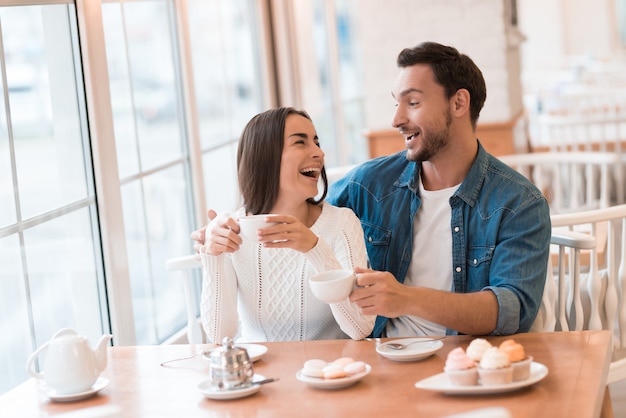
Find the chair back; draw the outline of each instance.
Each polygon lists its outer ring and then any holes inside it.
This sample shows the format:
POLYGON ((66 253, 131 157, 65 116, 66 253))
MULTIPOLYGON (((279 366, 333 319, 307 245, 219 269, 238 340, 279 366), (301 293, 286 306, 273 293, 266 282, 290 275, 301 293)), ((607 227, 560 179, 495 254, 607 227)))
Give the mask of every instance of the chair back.
POLYGON ((584 151, 568 152, 551 151, 515 154, 500 156, 499 159, 525 176, 543 192, 549 202, 551 213, 565 213, 607 207, 618 198, 617 183, 612 180, 612 170, 620 164, 620 156, 611 152, 584 151))
POLYGON ((541 308, 532 330, 538 331, 595 330, 603 329, 613 331, 613 345, 612 360, 608 379, 610 383, 626 378, 626 204, 611 207, 567 214, 556 214, 551 216, 553 232, 551 241, 557 249, 552 253, 541 308))
POLYGON ((623 109, 619 112, 573 113, 564 115, 544 114, 538 117, 539 133, 542 143, 547 144, 551 151, 561 152, 582 151, 591 151, 610 152, 616 154, 619 162, 611 167, 610 174, 610 180, 615 183, 614 189, 617 193, 615 200, 616 204, 626 203, 624 192, 624 188, 626 184, 626 113, 623 109))
POLYGON ((166 270, 179 273, 176 277, 181 279, 185 298, 187 318, 187 339, 190 344, 199 344, 204 342, 203 331, 196 313, 199 299, 193 287, 193 271, 202 267, 201 261, 194 254, 166 259, 166 270))

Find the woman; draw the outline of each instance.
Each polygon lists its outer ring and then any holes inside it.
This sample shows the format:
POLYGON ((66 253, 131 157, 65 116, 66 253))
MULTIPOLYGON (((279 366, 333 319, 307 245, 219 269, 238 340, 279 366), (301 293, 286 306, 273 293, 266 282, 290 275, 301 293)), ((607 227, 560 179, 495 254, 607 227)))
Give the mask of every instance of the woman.
POLYGON ((238 336, 239 341, 277 341, 344 338, 363 339, 372 332, 375 317, 362 314, 347 298, 342 302, 328 305, 316 299, 309 289, 308 278, 320 271, 368 265, 362 230, 359 221, 351 210, 335 207, 323 202, 328 186, 324 165, 324 158, 313 123, 307 113, 290 108, 277 108, 255 115, 245 127, 240 138, 237 157, 238 179, 243 205, 236 213, 217 216, 210 210, 211 221, 205 233, 205 244, 200 251, 204 272, 201 308, 203 324, 209 341, 218 343, 226 336, 238 336), (237 217, 254 214, 273 214, 267 218, 276 224, 258 230, 259 242, 241 238, 237 217), (320 176, 324 186, 321 198, 316 200, 320 176))

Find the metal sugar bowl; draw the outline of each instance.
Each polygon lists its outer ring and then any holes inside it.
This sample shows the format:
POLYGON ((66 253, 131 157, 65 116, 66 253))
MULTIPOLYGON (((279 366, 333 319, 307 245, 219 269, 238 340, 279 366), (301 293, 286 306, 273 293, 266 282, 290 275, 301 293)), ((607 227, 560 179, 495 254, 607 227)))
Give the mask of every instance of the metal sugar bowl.
POLYGON ((222 346, 211 351, 209 359, 209 377, 212 384, 221 389, 235 389, 249 386, 252 382, 254 373, 252 362, 246 349, 234 346, 232 337, 223 337, 222 346))

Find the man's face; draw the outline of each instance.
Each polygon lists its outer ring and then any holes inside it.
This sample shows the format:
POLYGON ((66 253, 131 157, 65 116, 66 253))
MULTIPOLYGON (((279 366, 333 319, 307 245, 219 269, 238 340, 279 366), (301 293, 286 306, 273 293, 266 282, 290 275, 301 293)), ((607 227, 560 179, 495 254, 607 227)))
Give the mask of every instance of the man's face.
POLYGON ((411 161, 430 161, 448 143, 450 126, 452 122, 450 107, 450 102, 446 97, 444 88, 435 82, 433 73, 429 65, 423 64, 418 64, 409 67, 401 68, 392 91, 392 95, 396 101, 396 108, 392 122, 392 126, 398 129, 404 137, 407 150, 407 159, 411 161))

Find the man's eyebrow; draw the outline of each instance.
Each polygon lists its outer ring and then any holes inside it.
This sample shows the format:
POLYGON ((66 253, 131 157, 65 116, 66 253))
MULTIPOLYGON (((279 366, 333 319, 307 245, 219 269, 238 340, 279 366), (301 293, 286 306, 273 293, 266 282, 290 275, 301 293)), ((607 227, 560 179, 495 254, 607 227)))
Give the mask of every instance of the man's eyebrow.
MULTIPOLYGON (((412 93, 423 93, 423 91, 417 88, 411 88, 404 90, 401 92, 400 92, 399 96, 402 97, 412 93)), ((396 97, 392 91, 391 93, 392 97, 396 98, 396 97)))

